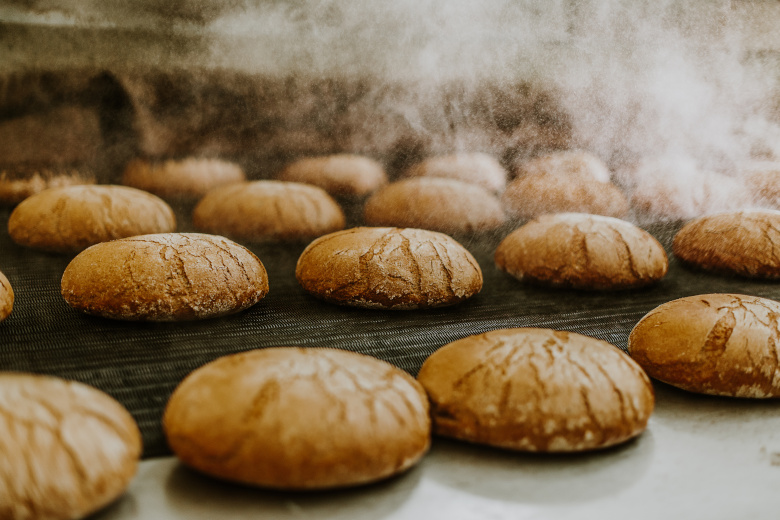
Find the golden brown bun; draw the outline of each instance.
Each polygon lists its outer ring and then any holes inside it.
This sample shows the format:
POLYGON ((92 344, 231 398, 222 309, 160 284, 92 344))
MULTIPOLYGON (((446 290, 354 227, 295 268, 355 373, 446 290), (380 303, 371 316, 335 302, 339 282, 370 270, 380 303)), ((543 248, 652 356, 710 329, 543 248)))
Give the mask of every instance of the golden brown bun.
POLYGON ((86 185, 49 189, 27 198, 17 206, 11 214, 8 223, 8 231, 14 242, 23 246, 46 251, 62 253, 76 253, 94 244, 119 238, 152 233, 173 232, 177 226, 173 210, 161 199, 143 191, 122 186, 92 186, 86 185))
POLYGON ((706 294, 678 299, 659 306, 646 315, 634 328, 629 336, 628 349, 631 356, 654 378, 692 392, 739 397, 763 398, 780 396, 780 367, 778 363, 778 320, 780 316, 780 304, 775 301, 753 296, 729 294, 706 294))
POLYGON ((451 179, 430 177, 409 179, 393 183, 379 190, 367 200, 364 209, 364 219, 367 224, 373 226, 389 226, 421 228, 453 234, 460 234, 493 230, 504 224, 505 217, 501 202, 490 192, 478 186, 451 179))
POLYGON ((180 160, 168 160, 160 162, 152 162, 141 159, 136 159, 129 162, 123 175, 122 184, 144 190, 159 196, 167 200, 197 200, 210 190, 223 185, 245 181, 245 174, 239 165, 218 159, 209 159, 188 158, 180 160))
POLYGON ((487 190, 498 193, 504 190, 507 180, 507 172, 496 159, 489 155, 475 152, 476 153, 460 153, 431 157, 414 165, 404 172, 405 177, 435 177, 448 178, 480 186, 487 190))
POLYGON ((223 237, 192 233, 170 233, 138 236, 95 245, 82 252, 69 263, 62 277, 61 294, 70 306, 86 313, 120 320, 176 321, 210 318, 235 313, 254 305, 268 293, 268 281, 266 271, 259 259, 247 249, 223 237))
POLYGON ((564 213, 542 216, 526 224, 513 232, 502 241, 495 252, 495 261, 498 267, 520 280, 526 280, 547 285, 587 289, 624 289, 649 285, 664 277, 668 269, 667 255, 659 242, 648 233, 628 222, 612 218, 578 213, 564 213))
POLYGON ((423 389, 411 376, 386 362, 364 355, 336 349, 277 347, 225 356, 202 367, 189 375, 174 391, 164 413, 163 425, 170 447, 184 463, 207 474, 233 481, 265 487, 291 489, 313 489, 358 485, 382 479, 409 469, 428 451, 430 443, 429 405, 423 389))
POLYGON ((447 235, 427 230, 413 229, 360 227, 330 234, 313 241, 301 254, 296 267, 296 277, 303 288, 311 294, 328 302, 359 307, 390 309, 410 309, 435 307, 455 304, 472 296, 481 290, 483 281, 481 269, 475 259, 463 246, 447 235))
POLYGON ((577 334, 537 328, 520 328, 496 330, 465 338, 442 347, 424 362, 417 377, 430 397, 435 434, 521 451, 566 452, 589 450, 615 445, 640 434, 645 428, 654 406, 654 397, 650 380, 638 365, 613 345, 597 339, 577 334))
POLYGON ((12 312, 15 295, 11 285, 6 276, 0 271, 0 321, 5 320, 10 314, 12 312))
POLYGON ((626 197, 617 187, 610 183, 606 183, 580 177, 569 177, 547 174, 523 176, 511 182, 502 196, 502 201, 508 213, 518 218, 532 218, 544 214, 566 212, 578 212, 609 216, 619 218, 627 214, 629 207, 626 197))
POLYGON ((4 170, 0 174, 0 204, 15 205, 35 194, 49 188, 57 188, 76 185, 95 184, 95 178, 91 175, 82 173, 77 170, 34 169, 30 171, 13 172, 4 170))
POLYGON ((689 264, 710 271, 756 278, 780 279, 780 212, 773 210, 749 210, 737 212, 715 214, 698 218, 686 224, 676 235, 673 242, 673 251, 676 257, 689 264))
POLYGON ((282 181, 306 183, 320 187, 331 195, 348 196, 366 196, 387 183, 387 176, 381 164, 374 160, 363 156, 348 154, 335 154, 325 156, 300 159, 288 165, 280 172, 278 179, 282 181))
POLYGON ((569 150, 555 152, 526 161, 518 165, 516 169, 516 176, 547 174, 579 177, 585 180, 593 180, 604 183, 610 183, 610 172, 606 165, 596 156, 588 152, 580 150, 569 150))
POLYGON ((254 181, 215 188, 203 197, 193 211, 193 224, 201 231, 228 236, 235 239, 256 242, 291 241, 306 241, 328 233, 343 229, 345 225, 345 217, 339 205, 321 188, 305 184, 276 181, 254 181))
POLYGON ((140 432, 131 415, 116 401, 101 391, 80 383, 67 381, 54 377, 6 372, 0 375, 0 435, 3 447, 3 462, 0 466, 0 518, 11 520, 63 520, 80 519, 103 507, 121 495, 135 474, 142 447, 140 432))

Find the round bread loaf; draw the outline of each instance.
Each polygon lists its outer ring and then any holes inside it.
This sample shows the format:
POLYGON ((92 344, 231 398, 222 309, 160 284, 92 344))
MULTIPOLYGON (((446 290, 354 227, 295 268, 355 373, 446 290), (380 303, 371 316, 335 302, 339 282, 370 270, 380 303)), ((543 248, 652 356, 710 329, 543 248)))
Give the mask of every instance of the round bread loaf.
POLYGON ((754 164, 747 168, 743 175, 744 182, 756 202, 774 208, 780 208, 780 162, 771 162, 767 161, 754 164))
POLYGON ((579 177, 585 180, 593 180, 604 183, 609 183, 611 175, 606 165, 597 156, 582 150, 560 151, 534 158, 518 165, 515 172, 517 176, 547 174, 579 177))
POLYGON ((619 218, 628 213, 629 206, 625 195, 613 184, 575 176, 570 177, 548 174, 525 175, 511 182, 502 196, 504 207, 510 215, 520 218, 532 218, 544 214, 566 212, 578 212, 609 216, 619 218))
POLYGON ((162 200, 144 191, 122 186, 91 186, 87 185, 49 189, 27 198, 16 207, 9 217, 8 230, 13 241, 20 245, 45 251, 64 253, 76 253, 94 244, 119 238, 151 233, 172 232, 177 227, 173 210, 162 200))
POLYGON ((630 333, 628 344, 629 354, 654 378, 689 391, 707 394, 756 398, 780 397, 780 337, 779 333, 780 304, 775 301, 753 296, 730 294, 706 294, 677 299, 659 306, 643 317, 630 333))
POLYGON ((57 188, 74 185, 95 184, 94 177, 76 170, 37 169, 32 171, 13 172, 5 171, 0 172, 0 204, 15 205, 35 194, 49 188, 57 188))
POLYGON ((780 212, 773 210, 749 210, 703 216, 688 223, 676 234, 673 243, 673 251, 676 256, 687 264, 706 270, 720 273, 733 274, 747 277, 775 279, 780 278, 780 212))
POLYGON ((455 341, 439 349, 424 362, 418 376, 430 399, 434 434, 516 450, 546 452, 573 452, 608 447, 639 435, 645 428, 654 406, 654 395, 649 378, 631 358, 609 343, 579 334, 534 328, 496 330, 455 341))
POLYGON ((298 183, 265 180, 233 184, 216 188, 204 196, 193 210, 193 225, 201 231, 228 236, 235 239, 256 242, 291 241, 305 241, 332 232, 343 229, 345 225, 345 217, 339 205, 323 190, 314 186, 298 183))
POLYGON ((334 349, 306 349, 294 347, 279 347, 258 350, 222 357, 194 371, 173 392, 163 417, 163 425, 170 447, 185 464, 210 475, 247 484, 283 489, 313 489, 358 485, 382 479, 410 469, 430 447, 429 405, 423 389, 411 376, 386 362, 365 355, 334 349))
POLYGON ((370 308, 393 309, 410 309, 436 307, 455 304, 481 291, 483 280, 481 269, 475 259, 463 246, 447 235, 431 231, 415 229, 359 227, 333 233, 316 239, 304 250, 297 262, 296 277, 303 288, 313 295, 331 303, 370 308))
POLYGON ((99 390, 80 383, 67 381, 55 377, 5 372, 0 375, 0 436, 3 454, 0 466, 0 518, 11 520, 71 520, 80 519, 110 503, 123 493, 135 474, 142 447, 140 432, 130 414, 115 400, 99 390))
POLYGON ((210 190, 218 186, 245 181, 245 175, 241 167, 237 164, 218 159, 194 158, 186 158, 181 160, 169 160, 156 162, 140 159, 136 159, 129 162, 123 174, 122 184, 150 192, 167 200, 197 200, 210 190))
POLYGON ((379 190, 367 200, 364 209, 364 219, 366 224, 374 226, 391 226, 421 228, 453 234, 461 234, 493 230, 504 224, 505 217, 501 202, 490 192, 478 186, 451 179, 439 178, 414 178, 393 183, 379 190))
POLYGON ((387 176, 381 164, 374 160, 367 157, 350 154, 336 154, 326 156, 305 158, 296 161, 283 168, 278 177, 279 181, 297 182, 315 185, 332 195, 361 197, 369 194, 387 183, 387 176))
POLYGON ((431 157, 412 166, 403 173, 405 177, 436 177, 447 178, 478 185, 487 190, 498 193, 503 191, 507 182, 507 172, 496 159, 489 155, 482 153, 476 152, 472 153, 460 153, 431 157))
POLYGON ((15 295, 11 285, 6 276, 0 271, 0 321, 5 320, 10 314, 12 312, 15 295))
POLYGON ((495 254, 496 265, 516 278, 546 285, 568 287, 580 289, 625 289, 649 285, 664 277, 668 269, 668 259, 662 245, 648 233, 628 222, 613 218, 577 213, 564 213, 542 216, 526 224, 513 232, 500 243, 495 254))
POLYGON ((211 318, 235 313, 254 305, 268 293, 268 280, 264 266, 256 256, 244 247, 222 237, 195 233, 145 235, 98 244, 87 249, 74 258, 65 269, 61 284, 61 293, 66 302, 75 309, 102 317, 125 320, 171 321, 211 318))

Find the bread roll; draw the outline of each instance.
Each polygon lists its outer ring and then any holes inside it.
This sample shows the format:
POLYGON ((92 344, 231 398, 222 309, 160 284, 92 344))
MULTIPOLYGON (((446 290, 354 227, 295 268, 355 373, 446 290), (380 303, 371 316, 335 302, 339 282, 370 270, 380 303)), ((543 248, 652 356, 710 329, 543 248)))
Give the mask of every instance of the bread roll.
POLYGON ((245 175, 243 170, 239 165, 219 159, 193 158, 186 158, 181 160, 170 160, 155 162, 142 159, 136 159, 128 163, 122 178, 122 184, 150 192, 167 200, 197 200, 210 190, 223 185, 245 181, 245 175))
POLYGON ((745 185, 753 196, 755 202, 762 204, 775 209, 780 208, 780 162, 772 161, 766 161, 753 164, 744 172, 743 177, 745 185))
POLYGON ((9 316, 12 311, 15 297, 12 287, 6 276, 0 271, 0 321, 4 320, 9 316))
POLYGON ((546 285, 568 287, 580 289, 624 289, 645 286, 664 277, 668 269, 668 260, 662 245, 648 233, 628 222, 612 218, 578 213, 565 213, 539 217, 516 230, 504 239, 496 250, 495 260, 498 267, 520 280, 526 280, 546 285))
POLYGON ((387 183, 387 176, 381 164, 371 158, 350 154, 335 154, 325 156, 305 158, 295 161, 284 168, 277 177, 281 181, 306 183, 317 186, 332 195, 361 197, 369 194, 387 183))
POLYGON ((458 340, 439 349, 424 362, 418 376, 431 401, 434 434, 516 450, 540 452, 573 452, 608 447, 625 441, 640 434, 645 428, 654 406, 654 395, 649 379, 639 366, 617 348, 606 342, 578 334, 537 328, 520 328, 496 330, 458 340))
POLYGON ((61 253, 76 253, 93 244, 110 240, 149 233, 172 232, 176 227, 176 221, 172 210, 163 200, 143 191, 121 186, 70 186, 46 190, 28 198, 18 205, 11 214, 8 223, 8 231, 13 241, 23 246, 46 251, 61 253))
POLYGON ((393 183, 379 190, 367 200, 364 209, 364 222, 372 226, 389 226, 421 228, 452 234, 461 234, 493 230, 504 224, 505 217, 501 202, 490 192, 478 186, 455 180, 442 178, 414 178, 393 183))
POLYGON ((414 229, 360 227, 334 233, 321 237, 310 244, 299 257, 296 268, 296 278, 304 289, 313 295, 331 303, 370 308, 391 309, 410 309, 436 307, 455 304, 476 294, 481 290, 483 281, 481 269, 471 254, 461 245, 449 236, 436 232, 414 229))
POLYGON ((687 264, 709 271, 755 278, 780 279, 780 212, 773 210, 751 210, 710 215, 701 217, 686 224, 676 235, 673 242, 673 251, 676 256, 687 264))
POLYGON ((142 447, 140 432, 132 417, 119 403, 99 390, 80 383, 62 380, 55 377, 5 372, 0 374, 0 437, 3 451, 0 467, 0 518, 8 520, 63 520, 80 519, 105 506, 122 494, 135 474, 142 447))
POLYGON ((69 263, 62 277, 61 294, 71 307, 89 314, 123 320, 173 321, 211 318, 235 313, 254 305, 268 293, 268 281, 266 271, 259 259, 247 249, 222 237, 191 233, 146 235, 97 244, 82 252, 69 263))
POLYGON ((12 206, 39 192, 49 188, 56 188, 75 185, 95 184, 95 179, 92 175, 73 169, 34 169, 29 171, 22 170, 3 170, 0 174, 0 204, 12 206))
POLYGON ((520 218, 531 218, 548 213, 575 212, 588 213, 619 218, 627 214, 629 206, 625 195, 613 184, 573 176, 569 177, 547 174, 536 174, 521 177, 511 182, 502 196, 504 207, 510 215, 520 218))
POLYGON ((184 463, 207 474, 245 484, 284 489, 315 489, 357 485, 379 480, 409 469, 427 452, 430 444, 430 423, 428 402, 423 389, 412 377, 390 364, 368 356, 330 348, 306 349, 294 347, 281 347, 258 350, 222 357, 192 372, 174 391, 165 410, 163 424, 170 447, 184 463))
POLYGON ((216 188, 203 197, 193 211, 193 224, 201 231, 228 236, 237 240, 256 242, 291 241, 306 241, 328 233, 343 229, 345 225, 345 217, 339 205, 323 190, 317 187, 299 183, 275 181, 254 181, 245 183, 237 183, 216 188))
POLYGON ((507 180, 507 172, 496 159, 487 154, 475 152, 471 153, 459 153, 430 157, 414 165, 404 172, 405 177, 438 177, 452 179, 477 185, 487 190, 498 193, 504 190, 507 180))
POLYGON ((628 344, 629 353, 652 377, 689 391, 708 394, 757 398, 780 397, 780 366, 778 362, 780 304, 775 301, 753 296, 730 294, 705 294, 681 298, 661 305, 643 317, 630 333, 628 344))
POLYGON ((516 169, 516 176, 547 174, 578 177, 584 180, 593 180, 604 183, 609 183, 611 176, 608 168, 599 158, 591 153, 581 150, 560 151, 537 157, 519 164, 516 169))

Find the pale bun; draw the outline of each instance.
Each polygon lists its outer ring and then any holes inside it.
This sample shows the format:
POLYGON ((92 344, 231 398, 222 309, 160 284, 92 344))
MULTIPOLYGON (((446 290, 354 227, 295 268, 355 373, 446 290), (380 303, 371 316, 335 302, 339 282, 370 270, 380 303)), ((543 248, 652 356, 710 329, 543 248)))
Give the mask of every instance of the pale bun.
POLYGON ((413 165, 402 174, 406 177, 435 177, 452 179, 476 185, 492 192, 499 193, 503 191, 507 182, 507 172, 495 158, 487 154, 478 152, 462 152, 446 155, 433 156, 413 165))
POLYGON ((279 174, 277 178, 281 181, 306 183, 317 186, 332 195, 361 197, 371 193, 388 182, 386 173, 380 163, 370 158, 352 154, 335 154, 323 156, 302 158, 286 166, 279 174))
POLYGON ((122 184, 150 192, 167 200, 197 200, 210 190, 222 185, 245 181, 245 173, 239 165, 231 162, 219 159, 195 158, 186 158, 179 160, 156 161, 141 159, 134 159, 127 164, 122 179, 122 184))

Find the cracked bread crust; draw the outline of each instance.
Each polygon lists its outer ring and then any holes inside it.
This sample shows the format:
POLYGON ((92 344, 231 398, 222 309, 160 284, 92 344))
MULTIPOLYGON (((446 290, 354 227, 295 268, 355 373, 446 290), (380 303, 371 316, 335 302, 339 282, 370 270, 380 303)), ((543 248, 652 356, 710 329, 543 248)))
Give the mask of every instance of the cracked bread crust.
POLYGON ((368 195, 388 182, 387 176, 381 164, 371 158, 350 154, 334 154, 325 156, 303 158, 288 165, 278 174, 278 180, 282 181, 306 183, 317 186, 332 195, 340 196, 361 197, 368 195))
POLYGON ((264 180, 233 184, 214 189, 203 197, 193 211, 193 224, 201 231, 228 236, 237 240, 253 242, 307 241, 322 235, 343 229, 345 225, 345 217, 339 205, 323 190, 317 187, 299 183, 264 180))
POLYGON ((245 173, 239 165, 219 159, 195 158, 187 158, 179 160, 169 160, 156 162, 142 159, 134 159, 128 163, 122 177, 122 184, 147 191, 165 199, 177 201, 196 200, 204 195, 210 190, 223 185, 245 181, 245 173))
POLYGON ((280 489, 319 489, 363 484, 386 478, 409 469, 428 451, 430 444, 429 406, 424 390, 411 376, 388 363, 365 355, 329 348, 277 347, 251 351, 222 357, 194 371, 173 392, 163 415, 163 425, 170 447, 185 464, 210 475, 247 484, 280 489))
POLYGON ((81 185, 46 190, 27 198, 16 207, 9 217, 8 226, 9 236, 19 245, 50 252, 75 254, 96 243, 143 234, 171 232, 177 227, 173 210, 161 199, 143 191, 122 186, 103 186, 81 185))
POLYGON ((633 360, 609 343, 579 334, 537 328, 498 329, 462 339, 443 346, 425 361, 417 377, 427 392, 431 403, 434 433, 467 441, 520 451, 543 452, 572 452, 604 448, 629 440, 644 431, 654 406, 654 395, 649 378, 633 360))
POLYGON ((447 235, 427 230, 403 228, 358 227, 326 235, 312 242, 299 257, 296 267, 296 277, 303 288, 314 296, 332 303, 368 308, 391 309, 412 309, 436 307, 456 304, 478 293, 482 287, 483 279, 481 270, 476 260, 462 245, 447 235))
POLYGON ((5 275, 0 271, 0 321, 5 320, 10 314, 12 312, 15 296, 14 292, 10 283, 5 275))
POLYGON ((75 309, 93 315, 122 320, 177 321, 210 318, 233 314, 254 305, 268 293, 268 276, 261 261, 249 250, 223 237, 196 233, 169 233, 146 235, 98 244, 87 249, 73 259, 64 271, 61 284, 61 294, 68 304, 75 309))
POLYGON ((516 168, 516 176, 546 174, 579 177, 605 183, 610 183, 611 175, 607 166, 596 156, 583 150, 560 151, 537 157, 519 164, 516 168))
POLYGON ((502 202, 507 213, 517 218, 524 219, 534 218, 540 215, 564 212, 578 212, 622 218, 629 210, 628 200, 621 190, 611 183, 598 181, 580 176, 566 176, 554 174, 529 174, 512 181, 507 187, 502 197, 502 202))
POLYGON ((364 209, 364 220, 369 225, 407 227, 426 229, 445 233, 462 234, 494 230, 504 224, 506 218, 500 201, 490 192, 478 186, 452 179, 430 177, 421 177, 395 182, 379 190, 367 200, 364 209))
POLYGON ((693 220, 685 225, 676 235, 673 242, 673 251, 676 257, 691 266, 722 274, 730 274, 753 278, 780 279, 780 211, 768 210, 750 210, 709 215, 693 220))
POLYGON ((92 175, 83 173, 74 169, 51 169, 42 168, 29 171, 16 172, 0 171, 0 204, 12 206, 17 204, 29 197, 46 189, 57 188, 74 185, 95 184, 96 180, 92 175))
POLYGON ((734 294, 707 294, 677 299, 659 306, 643 317, 630 333, 628 344, 629 354, 654 378, 692 392, 737 397, 760 398, 780 397, 780 303, 759 297, 734 294))
POLYGON ((0 466, 0 518, 12 520, 66 520, 82 518, 110 503, 123 493, 135 474, 142 447, 140 432, 131 415, 116 401, 101 391, 83 384, 48 376, 4 372, 0 374, 0 434, 3 462, 0 466))
POLYGON ((608 217, 583 214, 566 213, 539 217, 514 231, 499 244, 495 254, 496 266, 520 280, 546 285, 588 290, 607 290, 637 288, 654 283, 666 275, 668 268, 668 259, 662 245, 648 233, 628 222, 608 217))
POLYGON ((485 189, 495 193, 500 193, 505 189, 507 181, 507 172, 495 158, 485 153, 475 152, 471 153, 460 153, 430 157, 412 166, 403 173, 403 177, 424 177, 447 178, 456 180, 480 186, 485 189))

